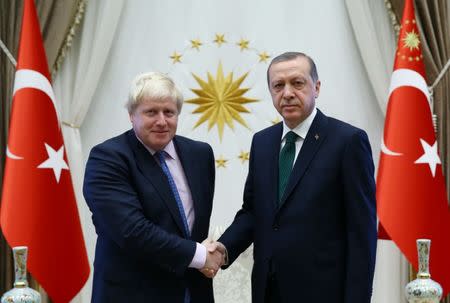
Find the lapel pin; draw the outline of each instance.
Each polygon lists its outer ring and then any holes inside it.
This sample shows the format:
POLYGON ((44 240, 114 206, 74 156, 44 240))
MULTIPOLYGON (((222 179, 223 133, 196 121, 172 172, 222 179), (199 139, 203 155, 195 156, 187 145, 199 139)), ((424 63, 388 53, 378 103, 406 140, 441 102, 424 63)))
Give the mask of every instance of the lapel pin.
POLYGON ((318 140, 319 139, 319 135, 317 134, 315 134, 315 139, 318 140))

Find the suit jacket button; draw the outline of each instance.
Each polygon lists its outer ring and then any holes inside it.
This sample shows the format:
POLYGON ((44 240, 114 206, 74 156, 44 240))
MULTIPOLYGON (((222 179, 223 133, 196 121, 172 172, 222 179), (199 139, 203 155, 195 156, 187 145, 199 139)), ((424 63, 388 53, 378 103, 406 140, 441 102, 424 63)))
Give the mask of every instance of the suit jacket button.
POLYGON ((273 225, 273 229, 274 231, 278 231, 279 230, 279 226, 277 225, 273 225))

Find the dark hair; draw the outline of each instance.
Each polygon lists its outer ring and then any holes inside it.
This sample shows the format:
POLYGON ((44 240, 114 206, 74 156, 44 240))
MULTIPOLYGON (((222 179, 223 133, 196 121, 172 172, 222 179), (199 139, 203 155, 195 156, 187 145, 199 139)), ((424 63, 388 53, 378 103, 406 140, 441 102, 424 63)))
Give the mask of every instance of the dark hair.
POLYGON ((318 75, 316 66, 312 58, 305 54, 306 53, 298 52, 286 52, 273 58, 267 70, 267 82, 270 88, 269 77, 269 72, 272 65, 281 62, 289 61, 294 60, 298 58, 306 58, 309 64, 310 68, 310 76, 315 83, 318 79, 318 75))

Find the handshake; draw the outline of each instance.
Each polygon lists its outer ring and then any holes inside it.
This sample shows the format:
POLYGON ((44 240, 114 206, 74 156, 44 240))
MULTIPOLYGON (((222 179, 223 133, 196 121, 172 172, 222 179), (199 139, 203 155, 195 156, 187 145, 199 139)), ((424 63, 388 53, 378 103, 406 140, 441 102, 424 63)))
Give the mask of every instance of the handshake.
POLYGON ((206 248, 207 252, 205 264, 203 268, 199 269, 199 271, 209 278, 213 278, 217 273, 221 266, 225 265, 227 262, 227 251, 224 245, 222 243, 206 238, 202 243, 206 248))

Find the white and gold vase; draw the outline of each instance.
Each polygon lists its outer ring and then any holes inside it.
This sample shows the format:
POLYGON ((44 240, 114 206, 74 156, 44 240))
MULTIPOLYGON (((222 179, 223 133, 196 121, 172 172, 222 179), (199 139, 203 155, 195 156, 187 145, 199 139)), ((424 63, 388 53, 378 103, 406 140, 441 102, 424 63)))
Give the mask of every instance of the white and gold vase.
POLYGON ((432 280, 429 270, 429 264, 430 248, 431 240, 427 239, 417 239, 418 263, 418 269, 417 278, 406 285, 405 290, 405 294, 407 299, 409 303, 438 303, 442 296, 443 291, 441 286, 436 282, 432 280))
POLYGON ((13 251, 15 270, 15 277, 14 288, 6 292, 1 298, 1 303, 41 303, 41 298, 39 293, 28 286, 27 277, 27 256, 28 248, 25 246, 13 247, 13 251))

